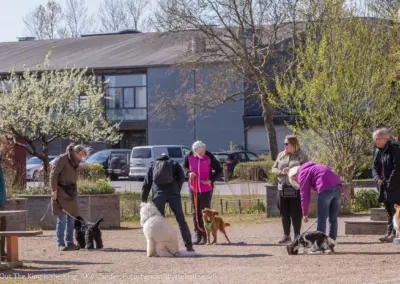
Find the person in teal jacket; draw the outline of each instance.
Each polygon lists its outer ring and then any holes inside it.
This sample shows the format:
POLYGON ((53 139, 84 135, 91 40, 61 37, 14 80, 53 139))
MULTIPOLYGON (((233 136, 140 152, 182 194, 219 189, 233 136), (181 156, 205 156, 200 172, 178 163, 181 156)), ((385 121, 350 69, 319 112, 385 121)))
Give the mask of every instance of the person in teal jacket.
MULTIPOLYGON (((2 166, 2 158, 0 155, 0 210, 5 210, 6 198, 6 189, 4 176, 2 166)), ((5 237, 1 237, 0 246, 1 260, 4 261, 6 260, 5 243, 5 237)), ((0 218, 0 231, 6 231, 7 227, 7 221, 5 216, 4 216, 0 218)))

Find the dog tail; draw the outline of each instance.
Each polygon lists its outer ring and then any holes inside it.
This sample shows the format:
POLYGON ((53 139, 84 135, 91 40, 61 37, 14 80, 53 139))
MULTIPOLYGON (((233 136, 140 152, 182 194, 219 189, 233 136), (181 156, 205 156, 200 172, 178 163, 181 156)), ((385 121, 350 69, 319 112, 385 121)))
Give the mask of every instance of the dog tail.
POLYGON ((101 218, 98 220, 97 221, 94 225, 93 227, 95 228, 99 227, 100 223, 104 221, 104 220, 105 219, 101 218))
POLYGON ((226 227, 231 226, 230 223, 224 223, 224 227, 226 227))

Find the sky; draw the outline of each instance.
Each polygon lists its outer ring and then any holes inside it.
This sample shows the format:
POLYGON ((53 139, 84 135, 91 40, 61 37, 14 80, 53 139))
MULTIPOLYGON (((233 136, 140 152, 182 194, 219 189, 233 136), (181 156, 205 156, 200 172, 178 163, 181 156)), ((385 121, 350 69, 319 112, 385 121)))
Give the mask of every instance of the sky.
MULTIPOLYGON (((44 5, 47 3, 47 0, 0 0, 1 6, 2 14, 0 18, 0 42, 17 41, 17 37, 23 37, 28 35, 24 26, 23 22, 23 18, 29 11, 34 9, 37 6, 41 4, 44 5)), ((90 13, 96 15, 98 11, 100 4, 103 0, 86 0, 87 5, 90 13)), ((346 0, 350 2, 355 2, 359 3, 365 0, 346 0)), ((65 0, 58 0, 57 2, 61 3, 64 8, 65 6, 65 0)))
MULTIPOLYGON (((22 19, 29 11, 34 9, 37 6, 41 4, 44 5, 47 3, 47 0, 0 0, 1 6, 2 14, 0 18, 0 42, 17 41, 17 37, 27 36, 22 19)), ((96 14, 102 1, 100 0, 86 0, 87 5, 91 14, 96 14)), ((59 2, 65 8, 65 0, 60 0, 56 2, 59 2)))

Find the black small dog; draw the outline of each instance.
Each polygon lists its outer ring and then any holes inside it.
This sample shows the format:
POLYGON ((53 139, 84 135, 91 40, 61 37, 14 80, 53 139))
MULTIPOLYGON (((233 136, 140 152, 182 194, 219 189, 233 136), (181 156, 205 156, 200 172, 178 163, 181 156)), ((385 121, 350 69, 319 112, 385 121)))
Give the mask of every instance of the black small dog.
POLYGON ((103 248, 102 234, 99 226, 103 219, 103 218, 99 219, 95 224, 89 225, 84 221, 82 217, 78 216, 75 221, 75 238, 80 248, 94 249, 94 243, 96 243, 96 249, 100 249, 103 248))
POLYGON ((313 248, 314 251, 322 251, 324 254, 326 250, 330 250, 334 254, 335 241, 329 237, 325 233, 318 231, 312 232, 305 232, 303 233, 291 243, 292 244, 287 245, 287 251, 289 255, 297 255, 301 246, 305 248, 313 248))

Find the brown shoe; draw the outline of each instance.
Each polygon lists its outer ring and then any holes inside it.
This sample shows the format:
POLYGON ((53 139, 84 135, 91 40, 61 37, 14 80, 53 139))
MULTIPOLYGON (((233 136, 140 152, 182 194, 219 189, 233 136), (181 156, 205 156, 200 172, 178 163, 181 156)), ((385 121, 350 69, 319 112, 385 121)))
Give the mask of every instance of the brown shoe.
POLYGON ((393 234, 386 234, 388 235, 383 236, 385 237, 379 238, 379 241, 383 242, 387 242, 389 243, 393 242, 394 236, 393 234))
POLYGON ((289 243, 292 241, 290 236, 286 235, 284 235, 282 239, 278 242, 278 244, 282 244, 289 243))

